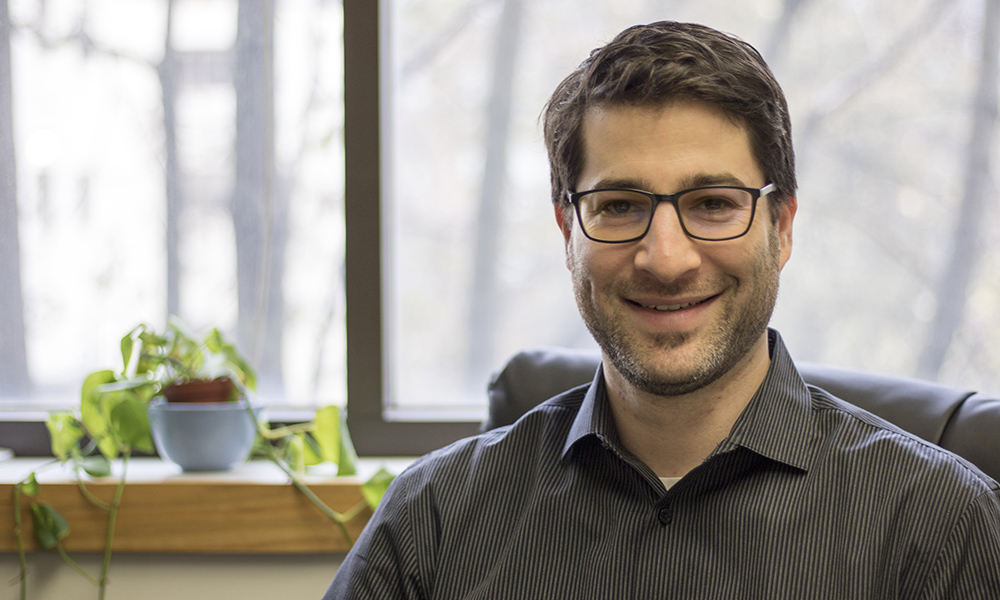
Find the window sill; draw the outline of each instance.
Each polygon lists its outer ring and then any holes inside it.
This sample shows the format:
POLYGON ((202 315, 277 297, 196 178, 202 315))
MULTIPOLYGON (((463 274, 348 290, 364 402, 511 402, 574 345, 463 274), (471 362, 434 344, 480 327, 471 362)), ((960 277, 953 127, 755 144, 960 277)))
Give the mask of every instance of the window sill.
MULTIPOLYGON (((289 554, 344 552, 349 549, 339 530, 303 496, 271 462, 251 461, 229 472, 196 474, 183 473, 178 467, 158 459, 137 458, 130 461, 126 486, 114 536, 114 552, 157 553, 289 554)), ((67 552, 104 552, 108 514, 82 497, 72 473, 61 465, 38 474, 40 493, 34 500, 52 504, 69 522, 73 532, 62 542, 67 552)), ((362 460, 358 478, 311 474, 305 479, 313 491, 335 511, 346 512, 363 500, 359 486, 382 465, 397 474, 408 460, 362 460)), ((47 461, 23 458, 0 462, 0 552, 17 552, 13 513, 13 486, 47 461)), ((117 484, 116 478, 88 481, 87 488, 98 498, 110 502, 117 484)), ((22 499, 22 517, 26 550, 37 551, 30 515, 22 499)), ((366 508, 346 526, 353 540, 357 538, 372 512, 366 508)))

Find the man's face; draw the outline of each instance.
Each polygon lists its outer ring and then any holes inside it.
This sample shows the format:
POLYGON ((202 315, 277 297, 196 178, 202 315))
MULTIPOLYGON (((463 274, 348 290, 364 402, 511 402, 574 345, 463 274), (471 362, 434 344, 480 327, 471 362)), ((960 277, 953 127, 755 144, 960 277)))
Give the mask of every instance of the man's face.
MULTIPOLYGON (((760 199, 751 229, 744 237, 722 242, 697 241, 685 236, 672 205, 659 205, 648 233, 642 240, 618 245, 587 240, 569 209, 556 208, 556 216, 565 237, 567 260, 582 317, 601 347, 609 364, 637 389, 661 396, 683 395, 702 388, 733 370, 766 340, 766 329, 777 294, 779 273, 790 254, 795 203, 785 206, 777 223, 772 224, 765 198, 760 199)), ((584 163, 574 191, 608 187, 629 187, 665 195, 700 185, 729 185, 758 188, 768 184, 751 152, 747 131, 708 104, 684 101, 656 108, 614 107, 590 108, 583 124, 584 163)))

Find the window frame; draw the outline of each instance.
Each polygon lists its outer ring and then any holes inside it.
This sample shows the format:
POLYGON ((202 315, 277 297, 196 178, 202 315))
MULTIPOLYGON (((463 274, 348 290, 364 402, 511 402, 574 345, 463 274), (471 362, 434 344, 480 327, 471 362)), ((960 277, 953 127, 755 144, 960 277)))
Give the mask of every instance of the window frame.
POLYGON ((383 0, 368 2, 344 2, 345 218, 346 223, 345 274, 346 304, 348 425, 358 454, 362 456, 412 456, 421 455, 479 431, 479 421, 445 419, 446 415, 439 413, 426 420, 393 417, 386 409, 392 388, 389 376, 390 353, 387 340, 383 293, 389 288, 385 283, 386 275, 384 230, 382 221, 383 183, 387 177, 386 156, 380 151, 387 138, 385 99, 381 92, 385 87, 383 50, 388 26, 382 16, 388 13, 383 0))

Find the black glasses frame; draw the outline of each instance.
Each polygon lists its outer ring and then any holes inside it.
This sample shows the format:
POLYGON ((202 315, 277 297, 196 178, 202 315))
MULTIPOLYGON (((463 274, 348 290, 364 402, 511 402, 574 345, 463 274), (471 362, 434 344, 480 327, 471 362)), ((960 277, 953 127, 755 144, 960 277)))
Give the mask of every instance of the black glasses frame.
POLYGON ((703 241, 726 241, 739 238, 747 234, 752 226, 755 217, 757 202, 760 198, 769 195, 777 190, 777 186, 771 182, 761 188, 751 188, 725 185, 703 186, 687 189, 671 194, 658 194, 630 188, 602 188, 577 192, 567 192, 568 200, 574 207, 578 222, 582 231, 587 238, 596 242, 613 244, 634 242, 641 239, 647 235, 657 208, 660 203, 668 203, 673 206, 683 231, 690 238, 703 241), (688 193, 706 189, 734 189, 744 191, 750 194, 752 199, 751 214, 746 229, 739 234, 722 238, 709 238, 693 235, 687 228, 681 215, 677 202, 680 197, 688 193), (588 194, 604 191, 625 191, 640 194, 652 199, 653 205, 646 227, 640 235, 622 240, 605 240, 593 237, 586 229, 583 222, 579 204, 580 198, 588 194))

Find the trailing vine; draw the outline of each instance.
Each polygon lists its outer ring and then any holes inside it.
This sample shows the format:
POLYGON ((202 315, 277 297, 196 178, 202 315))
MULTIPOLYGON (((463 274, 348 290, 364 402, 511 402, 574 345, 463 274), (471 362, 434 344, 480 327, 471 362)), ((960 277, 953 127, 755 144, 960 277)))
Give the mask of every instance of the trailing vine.
MULTIPOLYGON (((216 329, 199 342, 195 340, 178 321, 172 321, 162 335, 141 324, 122 339, 123 369, 119 372, 104 370, 93 373, 82 383, 80 411, 52 413, 47 420, 54 460, 31 472, 13 487, 14 528, 19 560, 20 600, 27 600, 28 565, 24 533, 25 499, 37 542, 44 550, 56 550, 73 570, 98 589, 98 600, 105 598, 117 518, 123 502, 129 459, 137 452, 153 454, 154 446, 146 411, 147 404, 166 384, 189 378, 224 375, 232 378, 240 394, 250 398, 255 380, 253 371, 216 329), (74 473, 80 493, 93 505, 108 513, 103 556, 99 575, 91 575, 68 555, 62 543, 72 530, 69 522, 50 504, 33 500, 39 493, 38 474, 58 465, 68 466, 74 473), (120 461, 120 473, 112 500, 106 503, 87 489, 87 480, 111 477, 113 461, 120 461)), ((253 455, 273 462, 296 488, 336 527, 349 547, 354 544, 346 525, 368 507, 376 508, 394 476, 382 468, 361 486, 363 500, 344 513, 331 509, 302 480, 308 467, 326 463, 336 464, 339 476, 357 475, 356 457, 340 407, 328 406, 317 410, 311 422, 275 428, 259 419, 248 401, 247 410, 254 422, 258 436, 253 455)))

